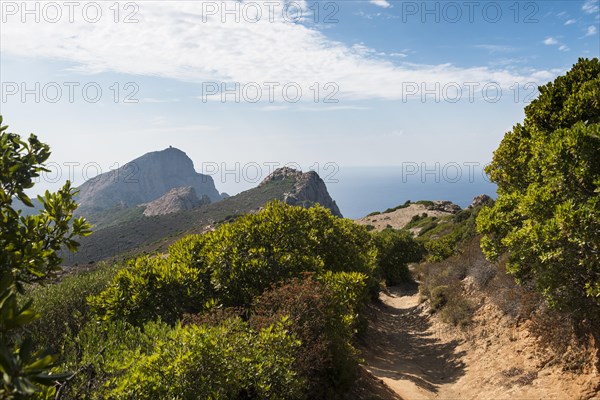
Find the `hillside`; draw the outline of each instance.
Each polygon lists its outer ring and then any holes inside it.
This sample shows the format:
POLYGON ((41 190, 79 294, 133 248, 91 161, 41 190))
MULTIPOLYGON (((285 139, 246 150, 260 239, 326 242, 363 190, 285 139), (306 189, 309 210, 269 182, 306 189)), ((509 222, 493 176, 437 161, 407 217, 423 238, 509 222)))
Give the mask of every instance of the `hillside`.
POLYGON ((388 209, 382 212, 374 212, 362 218, 356 220, 357 224, 366 225, 368 229, 380 231, 387 228, 402 229, 410 223, 414 218, 422 216, 425 214, 429 217, 435 217, 437 218, 451 216, 461 211, 460 207, 448 201, 419 201, 414 203, 409 201, 402 205, 388 209))
POLYGON ((359 223, 376 226, 371 229, 385 229, 384 223, 394 223, 402 230, 411 232, 427 252, 421 263, 410 266, 415 282, 385 289, 380 295, 381 302, 370 305, 368 330, 362 339, 364 366, 376 379, 382 380, 399 398, 412 399, 458 398, 463 399, 597 399, 600 392, 600 359, 598 331, 591 321, 580 321, 568 313, 551 309, 532 285, 517 286, 513 277, 506 272, 506 257, 495 263, 487 260, 480 247, 480 238, 475 229, 475 221, 481 210, 495 203, 487 195, 476 196, 469 207, 456 213, 445 213, 426 208, 431 202, 410 203, 363 218, 359 223))
POLYGON ((230 222, 239 216, 260 209, 265 203, 277 199, 292 205, 308 207, 317 203, 329 208, 334 215, 341 216, 336 204, 330 197, 322 180, 315 172, 302 172, 287 168, 283 168, 275 171, 256 187, 215 203, 201 205, 190 210, 160 215, 144 216, 144 206, 124 208, 118 210, 106 211, 101 215, 105 224, 97 226, 92 235, 81 240, 81 246, 78 252, 66 255, 64 265, 85 264, 119 256, 166 250, 167 246, 177 239, 187 234, 200 233, 213 228, 218 224, 230 222))

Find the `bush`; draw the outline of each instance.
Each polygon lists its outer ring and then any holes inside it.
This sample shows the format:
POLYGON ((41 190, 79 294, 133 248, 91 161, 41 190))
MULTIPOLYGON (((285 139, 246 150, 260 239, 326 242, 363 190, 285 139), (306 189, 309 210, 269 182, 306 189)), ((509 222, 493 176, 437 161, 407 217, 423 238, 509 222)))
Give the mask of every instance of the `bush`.
POLYGON ((455 253, 458 240, 457 241, 456 235, 447 235, 437 239, 431 240, 425 244, 425 248, 426 248, 429 254, 429 260, 436 262, 442 261, 451 256, 455 253))
POLYGON ((174 323, 185 313, 195 313, 214 303, 229 307, 250 308, 254 299, 275 283, 300 276, 305 272, 360 272, 372 294, 377 295, 378 283, 374 277, 377 251, 366 229, 350 221, 332 216, 328 210, 319 206, 308 209, 290 206, 280 202, 272 202, 258 213, 244 216, 205 235, 186 237, 169 247, 169 257, 142 257, 132 261, 116 275, 109 287, 98 295, 89 297, 90 304, 102 319, 124 318, 135 325, 159 317, 170 324, 174 323))
POLYGON ((443 306, 445 306, 448 301, 449 293, 449 288, 446 284, 441 286, 438 286, 432 289, 430 293, 430 304, 432 311, 436 311, 440 310, 443 306))
POLYGON ((402 283, 410 282, 412 278, 408 268, 408 263, 419 261, 422 257, 424 250, 422 246, 414 240, 411 234, 407 232, 386 229, 382 231, 373 233, 374 242, 378 250, 378 268, 377 272, 379 277, 385 280, 387 285, 396 285, 402 283))
POLYGON ((233 223, 208 234, 204 255, 206 262, 211 268, 218 296, 226 306, 249 306, 255 296, 259 295, 276 282, 295 277, 299 277, 302 272, 311 271, 317 272, 325 270, 361 272, 371 277, 375 268, 376 251, 365 228, 345 219, 336 218, 325 208, 318 206, 308 209, 290 206, 277 201, 268 204, 261 212, 241 217, 233 223))
POLYGON ((474 310, 472 304, 458 292, 449 293, 450 299, 446 301, 445 306, 441 309, 440 316, 442 320, 455 326, 464 327, 470 323, 474 310))
POLYGON ((418 236, 422 236, 429 231, 430 231, 437 227, 438 225, 437 221, 436 220, 432 220, 432 221, 423 226, 419 231, 418 236))
POLYGON ((494 206, 484 209, 477 221, 479 231, 485 235, 480 243, 489 260, 496 260, 504 253, 508 254, 507 270, 521 283, 532 283, 552 307, 576 314, 578 318, 600 320, 600 216, 600 93, 600 62, 598 58, 590 59, 580 58, 570 71, 541 87, 539 96, 525 108, 525 119, 505 135, 486 170, 491 180, 498 185, 498 198, 494 206))
POLYGON ((86 297, 98 294, 106 288, 117 272, 121 268, 120 264, 107 265, 102 263, 97 266, 95 270, 82 272, 67 276, 57 283, 44 286, 31 286, 25 296, 33 301, 33 308, 41 314, 40 318, 32 322, 28 328, 36 345, 42 347, 48 347, 55 351, 59 351, 66 332, 76 334, 79 330, 91 317, 86 297))
POLYGON ((81 373, 61 389, 62 398, 119 399, 159 399, 172 398, 195 399, 297 399, 302 397, 303 380, 293 371, 294 353, 300 343, 287 330, 288 322, 284 319, 256 332, 238 318, 213 327, 192 325, 171 327, 161 322, 150 322, 139 328, 120 321, 111 321, 100 324, 90 323, 67 348, 68 362, 72 369, 78 369, 81 373))
POLYGON ((172 324, 176 322, 184 312, 197 312, 203 309, 211 294, 206 292, 203 280, 198 269, 179 263, 173 263, 166 259, 158 257, 151 258, 146 256, 135 259, 129 262, 126 268, 119 271, 108 288, 99 294, 88 298, 89 305, 96 314, 103 319, 109 319, 122 318, 134 324, 139 324, 159 317, 163 320, 172 324))
MULTIPOLYGON (((255 328, 261 328, 269 325, 283 316, 289 316, 290 332, 302 342, 296 354, 294 367, 300 377, 306 378, 307 385, 306 398, 313 399, 326 399, 339 398, 347 391, 353 380, 357 366, 356 350, 351 346, 352 332, 352 320, 348 321, 346 313, 351 315, 355 310, 344 309, 345 315, 339 315, 340 304, 337 304, 331 290, 324 284, 315 280, 314 276, 309 275, 301 279, 295 279, 275 287, 255 300, 249 322, 255 328)), ((360 293, 349 296, 354 304, 361 297, 360 293)), ((327 279, 331 281, 342 278, 338 273, 327 279)), ((364 286, 359 286, 360 291, 364 290, 364 286)))
POLYGON ((390 213, 396 211, 396 210, 406 208, 410 206, 412 201, 408 200, 403 204, 395 207, 386 209, 383 213, 390 213))

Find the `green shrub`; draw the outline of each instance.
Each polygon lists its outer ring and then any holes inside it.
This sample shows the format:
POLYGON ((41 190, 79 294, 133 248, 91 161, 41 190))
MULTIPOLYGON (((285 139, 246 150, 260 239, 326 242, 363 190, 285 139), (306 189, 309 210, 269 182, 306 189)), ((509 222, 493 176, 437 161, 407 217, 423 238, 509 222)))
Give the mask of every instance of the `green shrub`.
MULTIPOLYGON (((249 322, 255 329, 267 326, 284 316, 289 316, 290 323, 289 330, 301 343, 295 358, 294 367, 300 377, 306 378, 307 386, 305 397, 311 399, 329 399, 340 398, 350 387, 357 365, 356 350, 351 346, 352 332, 345 315, 339 315, 340 305, 336 304, 331 291, 323 284, 314 279, 310 274, 303 279, 293 279, 266 292, 255 300, 249 322)), ((354 294, 354 299, 361 296, 354 294)), ((337 273, 338 279, 341 273, 337 273)))
POLYGON ((373 233, 374 242, 378 250, 378 276, 385 280, 387 285, 394 285, 411 281, 412 277, 408 269, 408 263, 419 261, 423 254, 423 247, 415 241, 410 233, 405 231, 398 231, 390 229, 386 229, 382 231, 373 233))
POLYGON ((99 315, 105 318, 125 318, 134 323, 140 323, 160 316, 165 322, 174 323, 185 312, 196 312, 202 310, 205 303, 214 301, 228 307, 250 307, 254 298, 262 293, 274 283, 301 276, 302 272, 343 271, 357 271, 368 277, 368 287, 376 293, 378 284, 374 277, 377 251, 366 229, 348 220, 335 217, 325 208, 318 206, 308 209, 290 206, 280 202, 272 202, 258 213, 247 215, 202 236, 194 236, 182 239, 170 247, 170 254, 166 259, 142 257, 129 263, 128 267, 119 272, 108 289, 96 296, 90 297, 90 303, 99 315))
POLYGON ((117 272, 122 267, 119 263, 110 265, 102 263, 93 270, 73 274, 65 277, 58 283, 41 286, 33 286, 28 289, 25 297, 33 301, 33 308, 41 314, 40 318, 32 322, 28 327, 35 344, 42 347, 48 347, 55 351, 59 351, 66 332, 75 333, 91 318, 86 297, 98 294, 106 288, 117 272))
POLYGON ((407 200, 404 204, 396 206, 396 207, 386 209, 383 213, 390 213, 396 211, 396 210, 406 208, 410 206, 411 202, 410 200, 407 200))
POLYGON ((204 260, 200 257, 202 256, 201 251, 203 249, 205 242, 205 235, 192 234, 184 237, 168 247, 168 258, 170 262, 197 268, 201 268, 205 265, 204 260))
POLYGON ((471 302, 458 293, 451 293, 449 301, 447 299, 445 306, 441 309, 440 314, 442 321, 449 323, 455 326, 464 327, 470 323, 474 310, 471 302))
POLYGON ((370 277, 375 269, 376 251, 365 228, 345 219, 336 218, 325 208, 318 206, 308 209, 290 206, 280 202, 271 202, 261 212, 241 217, 232 224, 222 227, 207 235, 203 256, 212 271, 212 280, 219 299, 227 306, 250 306, 253 298, 261 294, 274 283, 294 277, 298 277, 304 272, 310 271, 317 272, 325 270, 338 271, 354 271, 361 272, 370 277))
POLYGON ((360 311, 368 301, 370 293, 369 283, 371 279, 362 273, 354 272, 336 272, 328 271, 323 274, 318 276, 318 280, 324 284, 331 295, 333 300, 332 304, 336 307, 335 314, 341 318, 348 332, 347 336, 350 337, 363 322, 359 319, 362 315, 360 311))
POLYGON ((453 255, 456 251, 457 239, 455 235, 447 235, 437 239, 431 240, 425 244, 425 248, 426 248, 429 254, 430 261, 441 261, 453 255))
POLYGON ((139 328, 122 321, 109 321, 102 324, 91 323, 67 346, 68 366, 81 372, 62 389, 62 398, 119 399, 164 399, 168 398, 191 399, 301 399, 304 382, 293 370, 294 354, 300 342, 287 332, 288 321, 282 319, 273 325, 257 331, 250 329, 247 323, 235 318, 213 327, 191 325, 170 327, 162 322, 150 322, 139 328))
POLYGON ((136 259, 129 262, 126 268, 119 271, 108 288, 99 294, 88 298, 90 307, 103 319, 123 318, 132 323, 137 324, 160 317, 165 321, 172 324, 185 312, 197 312, 203 309, 205 304, 211 297, 211 293, 206 293, 199 269, 179 263, 174 263, 160 257, 153 258, 145 256, 136 259))
POLYGON ((485 234, 480 243, 487 257, 493 261, 508 253, 507 269, 520 282, 534 285, 552 307, 576 314, 579 318, 600 321, 600 159, 600 64, 599 58, 588 59, 580 58, 570 71, 541 87, 539 96, 525 108, 525 119, 505 135, 486 170, 491 180, 498 185, 498 198, 495 204, 482 212, 477 220, 479 232, 485 234))
POLYGON ((446 284, 441 286, 438 286, 432 289, 430 293, 430 306, 433 311, 437 311, 444 307, 448 301, 449 293, 449 288, 446 284))
POLYGON ((432 221, 421 227, 421 228, 419 231, 418 236, 422 236, 426 233, 432 230, 438 226, 438 224, 436 220, 432 220, 432 221))

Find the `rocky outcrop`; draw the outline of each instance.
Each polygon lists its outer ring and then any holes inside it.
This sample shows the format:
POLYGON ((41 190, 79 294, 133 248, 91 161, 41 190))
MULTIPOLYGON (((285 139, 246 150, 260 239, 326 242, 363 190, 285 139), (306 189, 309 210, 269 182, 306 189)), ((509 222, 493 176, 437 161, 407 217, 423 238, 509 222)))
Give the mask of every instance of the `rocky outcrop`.
POLYGON ((172 189, 160 198, 145 205, 144 215, 146 216, 163 215, 183 211, 187 211, 200 206, 210 204, 211 200, 207 195, 203 195, 201 199, 199 199, 194 188, 190 186, 172 189))
POLYGON ((473 200, 469 207, 469 208, 473 208, 481 206, 488 204, 493 203, 493 199, 489 196, 485 194, 481 194, 483 195, 476 196, 473 200))
POLYGON ((310 171, 305 173, 288 167, 284 167, 276 170, 265 179, 259 186, 259 187, 280 182, 288 182, 293 184, 292 189, 284 194, 282 199, 286 204, 301 206, 308 208, 317 203, 329 209, 334 216, 343 217, 336 203, 328 193, 326 185, 316 172, 310 171))
POLYGON ((461 207, 455 204, 450 201, 444 200, 435 200, 437 201, 432 201, 433 204, 427 205, 427 209, 430 210, 440 211, 455 214, 461 211, 461 207))
POLYGON ((112 209, 117 206, 130 207, 154 201, 174 188, 187 187, 193 187, 198 197, 207 196, 213 202, 221 200, 221 196, 215 187, 212 177, 200 174, 195 171, 192 160, 181 150, 171 147, 164 150, 148 153, 124 165, 116 170, 105 173, 89 180, 79 187, 77 200, 80 205, 78 212, 82 214, 112 209))

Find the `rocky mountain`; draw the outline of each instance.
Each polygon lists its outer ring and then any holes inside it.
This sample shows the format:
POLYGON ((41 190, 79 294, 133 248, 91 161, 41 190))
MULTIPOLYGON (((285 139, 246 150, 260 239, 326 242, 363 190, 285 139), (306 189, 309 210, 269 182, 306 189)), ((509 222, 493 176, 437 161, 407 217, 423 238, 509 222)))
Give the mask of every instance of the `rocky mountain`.
POLYGON ((164 195, 157 199, 145 205, 141 205, 146 208, 143 213, 144 216, 164 215, 176 212, 187 211, 200 206, 210 204, 211 202, 210 198, 206 195, 202 195, 201 200, 197 195, 195 189, 191 186, 186 186, 172 189, 164 195))
POLYGON ((164 150, 148 153, 124 165, 116 170, 101 174, 81 185, 77 199, 80 205, 78 212, 83 215, 87 215, 116 208, 127 208, 154 201, 164 195, 172 189, 184 187, 192 187, 200 198, 206 194, 212 203, 221 200, 221 196, 215 187, 212 177, 195 172, 192 160, 181 150, 171 147, 164 150))
POLYGON ((122 211, 110 211, 106 217, 113 219, 102 225, 97 225, 91 236, 81 239, 81 246, 79 252, 72 254, 66 254, 65 265, 85 264, 106 259, 167 250, 168 245, 183 236, 194 233, 201 233, 213 228, 219 224, 227 223, 244 214, 254 212, 271 200, 280 200, 291 204, 308 207, 318 203, 330 209, 333 214, 341 216, 339 209, 327 191, 325 184, 316 172, 302 172, 287 168, 283 168, 275 171, 256 187, 219 201, 197 206, 199 192, 195 197, 188 185, 172 189, 155 201, 150 202, 142 207, 131 207, 122 211))
POLYGON ((259 187, 269 184, 273 182, 290 180, 294 182, 292 190, 285 192, 282 200, 288 204, 309 207, 317 203, 329 209, 335 216, 343 217, 336 203, 331 197, 328 192, 325 184, 316 172, 310 171, 305 173, 291 168, 284 167, 276 170, 263 181, 259 187))
POLYGON ((481 206, 486 204, 490 204, 494 202, 494 200, 489 196, 485 194, 481 194, 483 195, 476 196, 473 200, 471 204, 470 203, 469 208, 473 208, 481 206))

